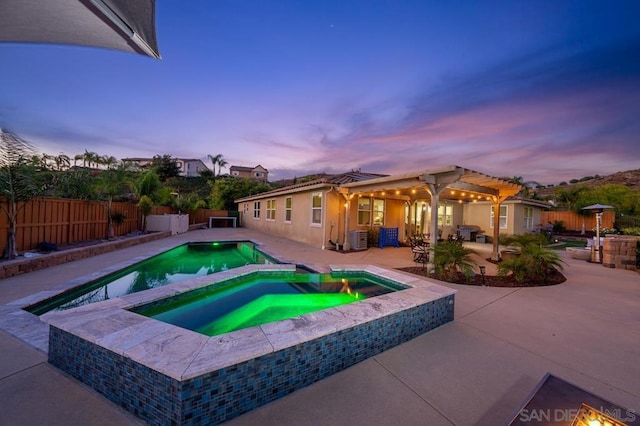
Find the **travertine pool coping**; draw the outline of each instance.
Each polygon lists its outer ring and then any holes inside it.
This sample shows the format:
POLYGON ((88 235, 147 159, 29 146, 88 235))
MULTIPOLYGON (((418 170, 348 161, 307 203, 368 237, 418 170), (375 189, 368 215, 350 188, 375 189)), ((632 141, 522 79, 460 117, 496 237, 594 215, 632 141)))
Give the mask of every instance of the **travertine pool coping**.
MULTIPOLYGON (((150 250, 146 253, 114 264, 106 268, 82 276, 54 287, 49 290, 41 291, 0 306, 0 328, 10 334, 29 344, 44 353, 48 353, 49 327, 46 322, 41 321, 39 317, 25 310, 31 306, 57 296, 67 291, 79 288, 101 278, 185 244, 202 243, 202 241, 188 241, 158 247, 150 250)), ((216 240, 216 242, 233 243, 240 243, 244 242, 254 244, 259 251, 281 263, 291 263, 288 259, 284 259, 276 253, 263 246, 261 242, 255 239, 249 240, 245 238, 237 239, 231 238, 222 240, 216 240)), ((326 269, 320 265, 306 265, 321 273, 326 269)))
POLYGON ((297 265, 287 264, 250 265, 92 304, 61 312, 52 312, 42 315, 40 319, 57 328, 77 336, 105 349, 123 356, 179 381, 187 380, 217 370, 293 346, 370 321, 446 297, 454 295, 456 291, 428 280, 370 265, 329 265, 332 272, 344 271, 365 272, 404 285, 406 289, 341 306, 289 319, 211 337, 134 313, 130 309, 162 299, 230 279, 266 271, 295 271, 297 265))

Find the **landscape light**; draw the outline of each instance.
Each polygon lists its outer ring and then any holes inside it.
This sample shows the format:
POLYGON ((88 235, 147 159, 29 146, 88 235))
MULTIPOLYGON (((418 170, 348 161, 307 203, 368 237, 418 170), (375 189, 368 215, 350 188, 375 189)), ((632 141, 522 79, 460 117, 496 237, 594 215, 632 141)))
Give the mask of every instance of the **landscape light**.
POLYGON ((486 286, 485 278, 486 266, 482 265, 479 266, 479 267, 482 278, 482 285, 485 286, 486 286))

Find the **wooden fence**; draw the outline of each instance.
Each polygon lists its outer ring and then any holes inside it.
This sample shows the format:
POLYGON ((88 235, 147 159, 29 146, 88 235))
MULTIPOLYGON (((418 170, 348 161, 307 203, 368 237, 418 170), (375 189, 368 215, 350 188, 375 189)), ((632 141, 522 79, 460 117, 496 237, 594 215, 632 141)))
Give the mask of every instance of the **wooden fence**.
MULTIPOLYGON (((40 242, 47 242, 59 245, 64 245, 82 241, 105 239, 107 235, 107 215, 105 206, 103 202, 52 198, 38 198, 25 203, 19 203, 16 239, 18 251, 34 250, 40 242)), ((114 202, 112 206, 112 213, 122 213, 125 218, 121 224, 114 224, 114 232, 116 237, 124 235, 141 229, 142 216, 136 204, 132 203, 114 202)), ((200 209, 190 216, 190 224, 201 223, 208 223, 208 216, 227 216, 229 212, 209 209, 200 209)), ((9 223, 6 215, 0 211, 0 257, 7 245, 9 223)), ((162 206, 154 206, 151 214, 169 214, 174 213, 173 208, 162 206)), ((0 205, 6 209, 8 205, 5 200, 0 200, 0 205)))
MULTIPOLYGON (((583 222, 586 231, 590 231, 596 227, 596 219, 595 214, 587 216, 582 216, 570 211, 543 211, 541 215, 541 222, 543 227, 548 223, 554 223, 562 221, 564 228, 568 231, 582 231, 583 222)), ((605 210, 603 214, 601 226, 607 228, 613 228, 615 220, 615 212, 612 210, 605 210)))

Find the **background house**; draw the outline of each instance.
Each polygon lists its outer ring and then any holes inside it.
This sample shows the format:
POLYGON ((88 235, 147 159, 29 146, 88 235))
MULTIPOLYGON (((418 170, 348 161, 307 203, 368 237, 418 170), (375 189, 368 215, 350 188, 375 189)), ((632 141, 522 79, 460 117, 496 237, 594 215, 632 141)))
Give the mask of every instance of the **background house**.
MULTIPOLYGON (((189 177, 199 177, 201 171, 208 170, 208 168, 202 160, 198 159, 194 159, 174 158, 180 171, 180 176, 189 177)), ((122 161, 129 163, 141 169, 149 165, 153 162, 153 158, 123 158, 122 161)))
MULTIPOLYGON (((544 231, 546 223, 542 223, 542 211, 550 206, 547 202, 517 197, 511 197, 500 205, 499 233, 510 235, 544 231)), ((493 231, 493 219, 492 204, 487 201, 476 202, 478 203, 465 204, 463 213, 464 225, 472 225, 481 227, 487 235, 491 235, 493 231)))
POLYGON ((229 170, 229 174, 234 177, 253 179, 261 182, 268 183, 268 170, 264 168, 260 165, 253 167, 235 166, 231 166, 229 170))

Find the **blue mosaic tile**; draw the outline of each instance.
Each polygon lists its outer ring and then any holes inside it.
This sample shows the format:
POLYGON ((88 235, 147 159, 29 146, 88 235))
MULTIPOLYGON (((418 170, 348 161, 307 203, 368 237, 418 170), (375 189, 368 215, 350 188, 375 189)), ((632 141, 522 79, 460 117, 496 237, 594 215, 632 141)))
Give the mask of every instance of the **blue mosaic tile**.
POLYGON ((219 370, 210 372, 188 380, 178 381, 120 355, 52 326, 50 330, 49 362, 78 379, 137 416, 152 424, 171 425, 183 425, 216 424, 230 419, 304 387, 453 320, 453 295, 362 324, 219 370))

